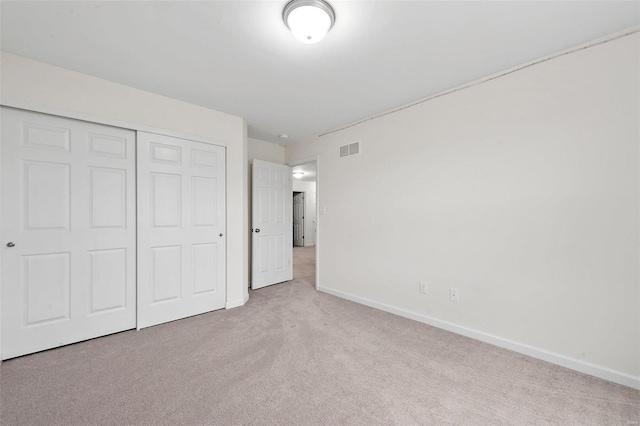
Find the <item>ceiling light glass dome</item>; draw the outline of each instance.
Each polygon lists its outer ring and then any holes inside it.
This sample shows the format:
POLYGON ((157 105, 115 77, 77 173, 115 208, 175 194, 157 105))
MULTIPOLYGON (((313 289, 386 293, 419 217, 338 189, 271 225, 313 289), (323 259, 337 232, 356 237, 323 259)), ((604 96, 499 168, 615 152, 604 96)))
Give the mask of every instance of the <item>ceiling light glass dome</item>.
POLYGON ((285 23, 299 41, 309 44, 317 43, 322 40, 333 25, 335 21, 335 13, 329 4, 322 0, 293 0, 285 6, 283 13, 283 19, 285 23))

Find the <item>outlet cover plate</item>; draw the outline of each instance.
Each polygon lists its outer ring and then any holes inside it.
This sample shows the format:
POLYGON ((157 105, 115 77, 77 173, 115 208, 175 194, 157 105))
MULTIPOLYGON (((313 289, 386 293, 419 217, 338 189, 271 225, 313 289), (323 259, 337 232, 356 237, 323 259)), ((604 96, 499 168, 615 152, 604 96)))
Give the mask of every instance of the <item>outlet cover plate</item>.
POLYGON ((458 290, 459 289, 454 288, 450 288, 450 300, 456 302, 458 301, 458 295, 459 297, 458 290))

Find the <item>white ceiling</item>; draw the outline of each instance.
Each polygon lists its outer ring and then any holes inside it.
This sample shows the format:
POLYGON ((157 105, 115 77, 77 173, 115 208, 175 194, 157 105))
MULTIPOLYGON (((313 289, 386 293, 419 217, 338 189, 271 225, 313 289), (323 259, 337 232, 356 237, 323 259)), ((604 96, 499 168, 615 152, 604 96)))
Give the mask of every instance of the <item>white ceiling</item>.
POLYGON ((308 45, 296 41, 282 22, 281 15, 286 1, 265 1, 47 2, 1 2, 1 47, 6 51, 247 118, 250 137, 280 143, 279 134, 287 132, 291 143, 499 71, 638 24, 640 20, 639 2, 588 2, 408 1, 330 1, 336 12, 336 24, 321 44, 308 45))

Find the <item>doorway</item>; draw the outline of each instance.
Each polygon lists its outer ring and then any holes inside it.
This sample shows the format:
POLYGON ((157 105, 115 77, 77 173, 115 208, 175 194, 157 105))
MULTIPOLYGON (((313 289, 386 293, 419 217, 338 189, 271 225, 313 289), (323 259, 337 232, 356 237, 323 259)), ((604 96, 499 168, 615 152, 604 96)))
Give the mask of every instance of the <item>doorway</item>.
POLYGON ((316 277, 317 219, 316 215, 317 209, 317 161, 314 160, 292 166, 293 182, 292 186, 293 214, 293 278, 303 283, 316 287, 316 277))

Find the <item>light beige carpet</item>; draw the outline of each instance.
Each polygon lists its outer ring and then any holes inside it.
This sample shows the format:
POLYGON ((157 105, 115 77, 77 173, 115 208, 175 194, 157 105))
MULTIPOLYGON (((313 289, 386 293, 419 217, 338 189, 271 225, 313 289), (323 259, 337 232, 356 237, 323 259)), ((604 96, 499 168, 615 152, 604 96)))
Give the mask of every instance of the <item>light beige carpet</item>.
MULTIPOLYGON (((570 424, 627 425, 640 420, 640 392, 604 381, 322 293, 317 293, 307 281, 296 280, 252 292, 247 306, 211 313, 139 331, 130 331, 4 362, 0 370, 0 421, 3 425, 58 424, 280 424, 284 425, 385 424, 570 424)), ((314 275, 296 267, 296 277, 314 275)), ((296 250, 296 256, 306 255, 313 250, 296 250)))
POLYGON ((293 247, 293 254, 294 261, 293 270, 293 275, 295 280, 309 284, 315 289, 315 249, 314 245, 309 247, 293 247))

